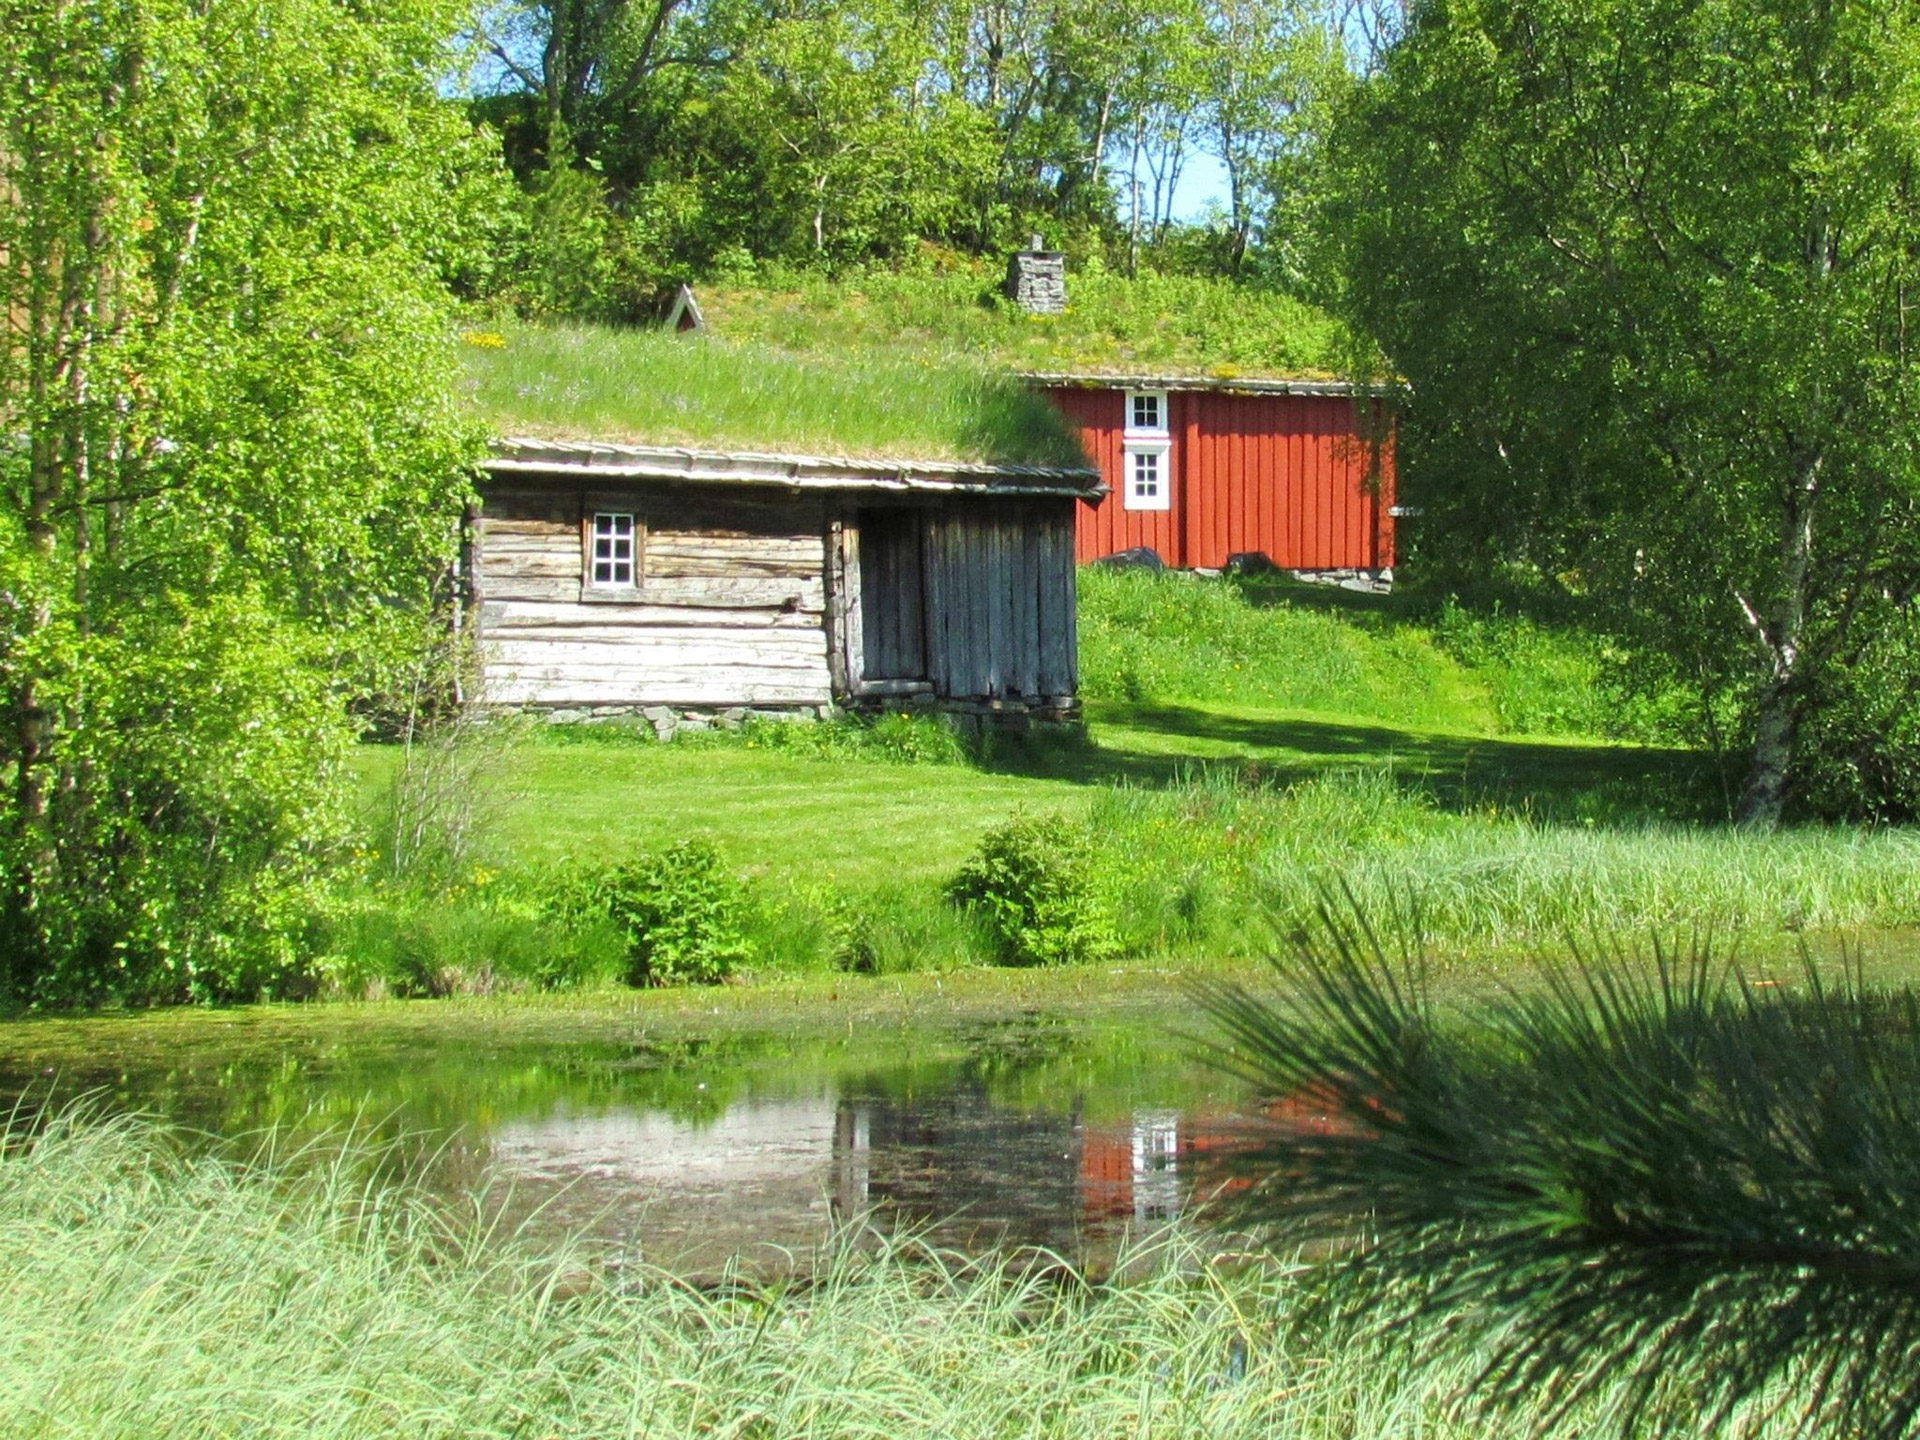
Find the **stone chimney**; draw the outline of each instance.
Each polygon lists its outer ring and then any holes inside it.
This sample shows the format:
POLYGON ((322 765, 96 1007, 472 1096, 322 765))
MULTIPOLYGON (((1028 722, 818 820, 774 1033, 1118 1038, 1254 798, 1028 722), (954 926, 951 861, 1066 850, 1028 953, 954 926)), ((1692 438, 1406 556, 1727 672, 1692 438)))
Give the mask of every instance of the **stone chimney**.
POLYGON ((1064 254, 1044 249, 1041 235, 1033 234, 1028 249, 1014 252, 1009 259, 1005 293, 1024 309, 1032 313, 1053 314, 1064 310, 1066 303, 1064 254))

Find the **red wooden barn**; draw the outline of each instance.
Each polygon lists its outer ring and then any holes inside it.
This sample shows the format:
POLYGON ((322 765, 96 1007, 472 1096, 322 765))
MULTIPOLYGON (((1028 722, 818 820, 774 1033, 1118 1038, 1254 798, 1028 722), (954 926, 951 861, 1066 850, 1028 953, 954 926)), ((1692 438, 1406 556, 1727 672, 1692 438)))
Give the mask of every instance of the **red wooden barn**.
POLYGON ((1259 557, 1286 571, 1389 578, 1394 559, 1394 474, 1391 442, 1379 439, 1384 420, 1381 398, 1339 382, 1308 380, 1047 374, 1027 377, 1082 428, 1084 444, 1110 490, 1104 500, 1078 509, 1075 557, 1082 563, 1144 546, 1173 568, 1222 568, 1234 557, 1259 557))

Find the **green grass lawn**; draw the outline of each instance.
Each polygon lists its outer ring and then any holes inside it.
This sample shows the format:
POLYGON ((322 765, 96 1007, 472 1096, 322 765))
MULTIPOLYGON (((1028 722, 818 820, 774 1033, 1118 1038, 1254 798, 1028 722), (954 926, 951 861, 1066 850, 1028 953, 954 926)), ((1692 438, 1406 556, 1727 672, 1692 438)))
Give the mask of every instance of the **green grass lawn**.
MULTIPOLYGON (((1164 791, 1216 771, 1236 786, 1283 787, 1333 773, 1374 772, 1433 799, 1442 809, 1493 809, 1542 814, 1602 808, 1702 784, 1703 762, 1690 752, 1582 742, 1504 738, 1345 721, 1322 713, 1241 706, 1095 701, 1088 704, 1087 745, 1007 745, 978 765, 890 763, 880 759, 816 758, 742 740, 667 745, 613 738, 597 743, 532 735, 501 759, 488 783, 486 832, 493 864, 538 866, 591 859, 620 860, 695 834, 715 838, 747 874, 827 882, 855 889, 944 878, 956 868, 986 828, 1021 810, 1081 809, 1115 786, 1164 791)), ((374 806, 400 760, 396 747, 368 746, 357 759, 364 804, 374 806)))
MULTIPOLYGON (((1805 933, 1920 926, 1920 837, 1907 830, 1796 826, 1771 835, 1736 832, 1725 823, 1728 777, 1718 761, 1684 746, 1593 739, 1607 730, 1658 734, 1664 709, 1609 690, 1603 642, 1519 619, 1471 629, 1406 599, 1376 600, 1290 586, 1090 572, 1082 581, 1085 736, 997 741, 965 762, 926 744, 913 764, 860 730, 778 728, 657 743, 631 732, 523 732, 475 788, 475 843, 446 890, 404 900, 379 945, 418 952, 416 975, 514 969, 503 934, 459 907, 523 899, 571 870, 632 862, 687 838, 708 839, 753 892, 753 969, 762 974, 831 969, 855 942, 882 971, 940 968, 991 957, 993 944, 943 892, 988 831, 1020 815, 1063 814, 1089 838, 1100 908, 1122 965, 1232 964, 1260 953, 1340 886, 1454 962, 1556 945, 1567 935, 1614 934, 1631 943, 1703 929, 1774 949, 1805 933), (1530 717, 1561 734, 1528 734, 1516 721, 1530 717), (466 877, 478 871, 496 888, 479 897, 466 877)), ((397 751, 375 745, 358 757, 365 807, 375 815, 396 771, 397 751)))

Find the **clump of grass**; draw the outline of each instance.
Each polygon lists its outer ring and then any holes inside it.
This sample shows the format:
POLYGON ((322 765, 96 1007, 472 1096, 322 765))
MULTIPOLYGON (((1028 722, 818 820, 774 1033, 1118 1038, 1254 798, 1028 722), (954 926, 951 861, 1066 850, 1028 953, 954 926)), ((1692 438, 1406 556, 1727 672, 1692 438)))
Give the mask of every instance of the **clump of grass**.
POLYGON ((316 1151, 259 1161, 187 1156, 143 1122, 78 1123, 69 1115, 32 1134, 11 1130, 0 1156, 0 1406, 10 1434, 38 1437, 301 1437, 534 1435, 556 1439, 708 1434, 821 1437, 887 1433, 974 1437, 1357 1437, 1493 1433, 1433 1428, 1437 1400, 1359 1353, 1323 1351, 1278 1329, 1301 1293, 1297 1272, 1276 1263, 1226 1269, 1179 1235, 1130 1257, 1124 1282, 1092 1286, 1055 1266, 997 1254, 974 1260, 852 1232, 804 1260, 812 1283, 757 1282, 742 1272, 707 1290, 631 1263, 611 1270, 583 1249, 538 1253, 486 1223, 484 1196, 464 1219, 437 1211, 420 1192, 366 1181, 381 1156, 348 1142, 330 1165, 316 1151))
POLYGON ((963 765, 976 759, 975 750, 944 717, 891 711, 870 717, 844 716, 817 722, 790 722, 749 719, 738 732, 710 731, 687 737, 695 743, 714 744, 737 743, 749 748, 827 759, 861 759, 908 764, 963 765))
POLYGON ((609 982, 622 972, 626 956, 625 939, 609 921, 583 923, 550 915, 516 894, 483 894, 483 887, 455 886, 438 892, 369 890, 352 895, 320 923, 319 956, 314 967, 321 992, 348 998, 425 997, 579 987, 609 982))
POLYGON ((1643 934, 1696 928, 1770 935, 1842 927, 1899 927, 1920 921, 1920 837, 1903 831, 1808 827, 1769 834, 1653 822, 1609 827, 1560 825, 1489 807, 1454 813, 1441 809, 1417 780, 1381 768, 1334 771, 1294 785, 1245 785, 1224 769, 1166 789, 1116 788, 1095 799, 1090 814, 1099 871, 1126 950, 1134 954, 1259 954, 1274 932, 1296 929, 1314 914, 1325 886, 1343 883, 1374 913, 1408 910, 1428 940, 1455 950, 1486 944, 1502 947, 1572 934, 1643 934))
POLYGON ((517 324, 501 330, 501 347, 465 347, 469 391, 475 408, 499 432, 713 448, 1079 467, 1089 464, 1074 432, 1052 404, 1014 380, 963 356, 861 345, 807 356, 776 346, 662 332, 569 325, 517 324))

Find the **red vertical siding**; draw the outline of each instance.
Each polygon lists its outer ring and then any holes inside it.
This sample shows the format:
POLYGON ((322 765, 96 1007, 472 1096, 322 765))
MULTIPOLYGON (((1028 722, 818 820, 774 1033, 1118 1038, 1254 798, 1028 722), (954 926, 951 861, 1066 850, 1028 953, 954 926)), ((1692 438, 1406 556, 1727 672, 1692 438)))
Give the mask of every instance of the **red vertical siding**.
POLYGON ((1151 547, 1169 566, 1219 568, 1234 554, 1262 555, 1283 569, 1380 568, 1394 564, 1394 476, 1391 438, 1376 447, 1365 433, 1354 404, 1346 398, 1177 391, 1169 397, 1171 507, 1166 511, 1128 511, 1122 502, 1124 391, 1062 388, 1049 392, 1061 411, 1080 426, 1088 454, 1111 489, 1101 502, 1079 508, 1075 558, 1083 563, 1133 547, 1151 547))

